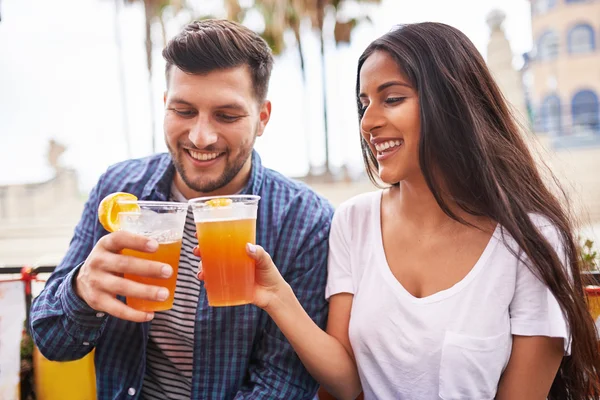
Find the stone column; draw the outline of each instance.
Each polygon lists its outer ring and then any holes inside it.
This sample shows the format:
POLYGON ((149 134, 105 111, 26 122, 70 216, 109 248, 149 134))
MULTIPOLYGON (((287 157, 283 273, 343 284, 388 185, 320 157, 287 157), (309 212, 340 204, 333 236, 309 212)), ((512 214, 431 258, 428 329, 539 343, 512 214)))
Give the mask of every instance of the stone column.
POLYGON ((519 122, 528 132, 530 129, 530 124, 528 119, 525 98, 525 93, 521 73, 514 68, 513 63, 513 53, 502 26, 506 16, 504 12, 500 10, 493 10, 488 15, 486 20, 490 30, 490 37, 487 48, 487 64, 506 99, 512 108, 512 110, 519 122))

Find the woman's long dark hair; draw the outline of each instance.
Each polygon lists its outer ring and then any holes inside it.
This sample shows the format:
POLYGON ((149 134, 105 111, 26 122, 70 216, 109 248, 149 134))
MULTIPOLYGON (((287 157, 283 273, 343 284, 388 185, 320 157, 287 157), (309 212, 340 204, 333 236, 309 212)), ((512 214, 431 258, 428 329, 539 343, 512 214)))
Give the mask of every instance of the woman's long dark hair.
MULTIPOLYGON (((600 357, 595 327, 587 307, 580 270, 580 253, 574 237, 574 227, 566 208, 545 184, 509 108, 478 50, 466 36, 455 28, 439 23, 420 23, 401 26, 376 40, 365 50, 359 60, 356 92, 359 115, 362 106, 358 98, 360 70, 366 59, 376 51, 386 51, 394 60, 419 95, 421 127, 419 150, 420 167, 428 186, 442 210, 450 217, 462 223, 467 223, 452 211, 449 202, 455 203, 468 214, 488 217, 501 225, 519 245, 522 253, 514 255, 527 260, 530 270, 547 285, 556 298, 567 320, 572 340, 571 355, 564 358, 550 392, 549 399, 566 400, 597 399, 600 394, 600 357), (531 213, 542 214, 556 227, 564 248, 568 270, 564 268, 561 257, 529 218, 531 213)), ((372 181, 378 185, 378 162, 361 136, 362 152, 367 171, 372 181)))

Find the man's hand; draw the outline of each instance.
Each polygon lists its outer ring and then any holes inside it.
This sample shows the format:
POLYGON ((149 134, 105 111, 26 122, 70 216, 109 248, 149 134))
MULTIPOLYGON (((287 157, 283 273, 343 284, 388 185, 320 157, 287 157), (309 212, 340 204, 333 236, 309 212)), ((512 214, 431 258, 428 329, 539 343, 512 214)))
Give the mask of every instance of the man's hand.
POLYGON ((122 249, 130 249, 150 253, 156 252, 158 244, 155 240, 123 231, 118 231, 107 235, 99 240, 81 268, 76 278, 75 290, 78 296, 92 308, 98 311, 102 311, 121 319, 137 322, 144 322, 152 319, 155 314, 133 309, 117 299, 116 295, 131 297, 155 301, 164 301, 169 295, 168 289, 162 287, 147 285, 123 278, 123 274, 130 274, 147 277, 158 278, 167 278, 171 276, 173 271, 171 266, 159 262, 146 260, 121 254, 122 249))

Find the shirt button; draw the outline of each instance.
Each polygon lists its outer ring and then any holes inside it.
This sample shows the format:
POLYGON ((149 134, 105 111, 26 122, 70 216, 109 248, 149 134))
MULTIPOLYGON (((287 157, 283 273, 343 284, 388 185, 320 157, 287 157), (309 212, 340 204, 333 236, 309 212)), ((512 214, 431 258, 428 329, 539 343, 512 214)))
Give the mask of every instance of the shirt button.
POLYGON ((105 313, 101 312, 97 312, 99 313, 96 313, 96 317, 99 318, 101 318, 105 316, 105 313))
POLYGON ((128 389, 128 395, 133 396, 136 394, 136 390, 132 387, 128 389))

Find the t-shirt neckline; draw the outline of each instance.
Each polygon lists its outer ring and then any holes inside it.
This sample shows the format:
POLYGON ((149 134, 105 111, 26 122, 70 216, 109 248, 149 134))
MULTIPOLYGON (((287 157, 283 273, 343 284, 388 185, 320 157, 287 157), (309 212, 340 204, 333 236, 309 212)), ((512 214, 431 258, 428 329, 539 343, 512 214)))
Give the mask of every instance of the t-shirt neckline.
POLYGON ((490 239, 479 258, 471 269, 464 278, 448 288, 424 297, 416 297, 409 292, 392 273, 386 257, 383 242, 381 220, 381 206, 383 194, 383 190, 380 190, 378 195, 374 197, 374 201, 375 217, 372 219, 373 229, 376 235, 375 252, 378 259, 376 263, 385 280, 391 287, 396 295, 403 299, 408 300, 413 303, 421 303, 423 304, 441 301, 457 293, 467 286, 468 286, 484 267, 490 256, 497 245, 500 232, 500 224, 497 225, 490 239))

